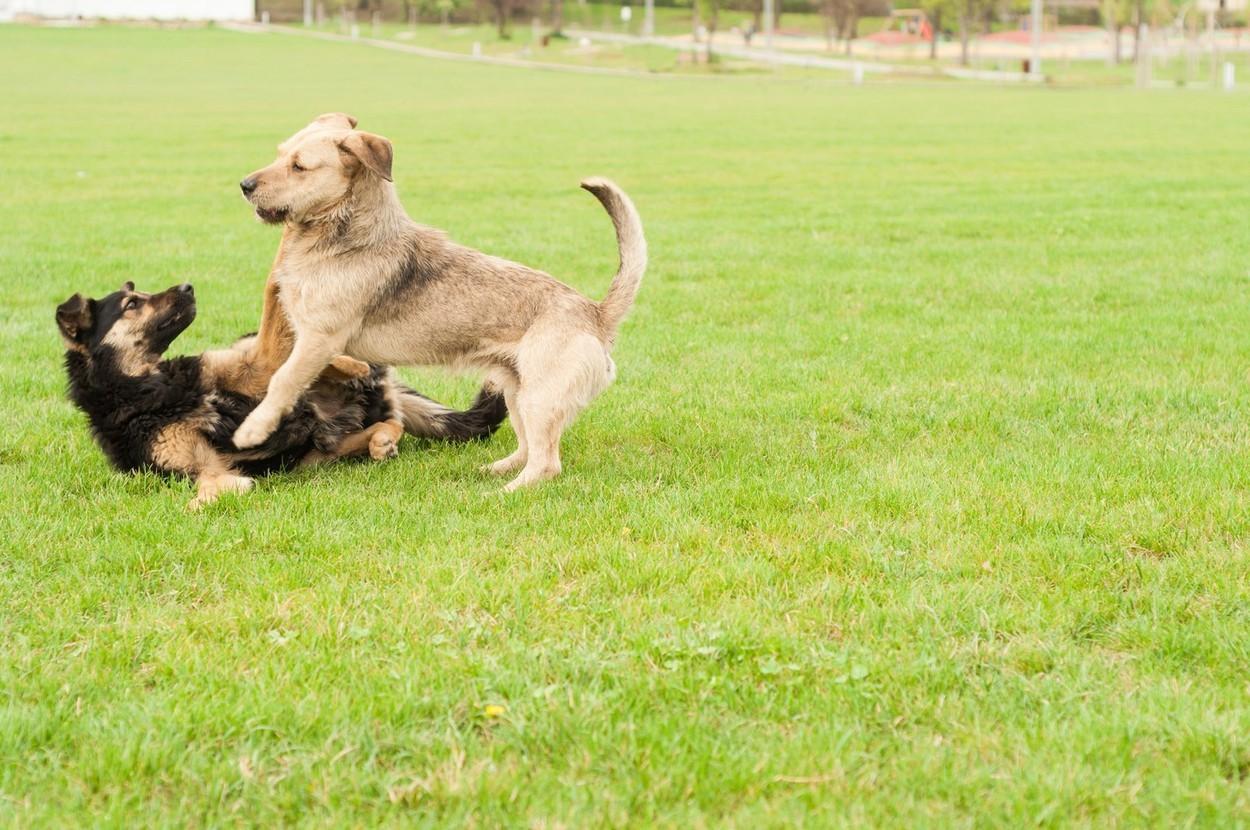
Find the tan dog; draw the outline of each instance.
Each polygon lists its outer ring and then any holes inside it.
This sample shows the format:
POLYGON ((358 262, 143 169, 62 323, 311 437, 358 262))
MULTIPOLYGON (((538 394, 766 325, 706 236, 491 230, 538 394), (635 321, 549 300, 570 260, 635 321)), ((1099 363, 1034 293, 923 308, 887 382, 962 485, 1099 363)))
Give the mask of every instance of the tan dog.
POLYGON ((611 182, 595 177, 581 183, 605 205, 616 230, 621 265, 603 302, 595 303, 549 275, 451 242, 443 232, 416 224, 405 214, 392 183, 392 145, 386 138, 355 130, 356 120, 340 113, 322 116, 280 146, 277 160, 245 178, 240 186, 263 222, 285 224, 286 231, 274 270, 282 303, 297 337, 290 357, 273 375, 265 398, 233 435, 240 449, 259 445, 334 356, 342 353, 370 362, 486 369, 489 383, 503 391, 518 442, 517 450, 488 468, 497 475, 522 470, 505 488, 511 490, 558 475, 561 469, 559 442, 564 429, 616 376, 610 353, 620 322, 633 304, 646 264, 646 246, 639 216, 629 198, 611 182))

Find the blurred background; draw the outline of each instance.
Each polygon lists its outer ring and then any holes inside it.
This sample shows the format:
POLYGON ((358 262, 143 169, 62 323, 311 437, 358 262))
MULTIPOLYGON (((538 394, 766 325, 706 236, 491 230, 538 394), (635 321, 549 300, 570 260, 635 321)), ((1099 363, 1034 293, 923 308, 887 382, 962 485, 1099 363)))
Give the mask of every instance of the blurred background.
POLYGON ((66 23, 95 19, 235 22, 297 26, 320 33, 379 40, 471 56, 672 73, 744 73, 770 71, 828 74, 857 83, 923 78, 1086 85, 1203 86, 1231 89, 1247 79, 1247 0, 922 0, 906 7, 886 0, 636 0, 632 3, 569 0, 0 0, 0 20, 51 19, 66 23))

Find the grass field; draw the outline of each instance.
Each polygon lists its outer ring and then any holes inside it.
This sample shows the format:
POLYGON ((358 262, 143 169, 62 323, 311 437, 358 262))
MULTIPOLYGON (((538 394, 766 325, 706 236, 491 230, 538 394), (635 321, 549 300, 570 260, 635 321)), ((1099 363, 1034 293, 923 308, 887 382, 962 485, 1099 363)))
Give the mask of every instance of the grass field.
MULTIPOLYGON (((0 826, 795 826, 1243 826, 1250 822, 1250 323, 1249 192, 1244 103, 1238 96, 946 86, 863 88, 765 78, 604 78, 435 62, 348 45, 223 31, 0 29, 0 391, 6 412, 0 463, 0 826), (276 233, 252 220, 235 184, 314 114, 339 108, 396 142, 396 183, 409 211, 466 243, 547 269, 597 298, 615 267, 611 225, 577 179, 610 174, 634 195, 648 228, 653 264, 615 354, 621 378, 566 435, 564 476, 540 489, 505 497, 476 468, 513 449, 509 429, 484 446, 452 447, 406 441, 399 459, 280 477, 192 516, 190 484, 111 473, 65 396, 53 307, 72 293, 195 282, 201 317, 174 350, 215 347, 253 327, 276 233)), ((464 405, 477 379, 406 370, 422 391, 464 405)))

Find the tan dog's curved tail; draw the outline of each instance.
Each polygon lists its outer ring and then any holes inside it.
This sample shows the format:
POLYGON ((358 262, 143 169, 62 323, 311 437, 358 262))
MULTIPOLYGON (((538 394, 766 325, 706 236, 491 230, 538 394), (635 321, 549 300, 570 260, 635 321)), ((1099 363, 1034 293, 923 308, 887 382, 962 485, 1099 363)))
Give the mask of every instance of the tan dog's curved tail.
POLYGON ((618 245, 620 264, 606 297, 598 304, 604 337, 609 344, 614 341, 618 327, 634 303, 647 263, 647 248, 640 217, 630 198, 616 185, 606 178, 592 177, 581 181, 581 187, 595 195, 607 211, 614 224, 618 245))

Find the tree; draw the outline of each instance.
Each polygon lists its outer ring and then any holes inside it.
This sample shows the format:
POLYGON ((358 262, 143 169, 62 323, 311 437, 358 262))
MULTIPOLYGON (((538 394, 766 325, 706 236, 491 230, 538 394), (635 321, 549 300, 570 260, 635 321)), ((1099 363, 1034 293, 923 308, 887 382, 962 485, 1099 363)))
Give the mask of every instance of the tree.
POLYGON ((943 7, 947 4, 946 0, 938 0, 938 2, 932 2, 925 6, 929 16, 931 29, 930 51, 929 56, 930 60, 937 60, 938 42, 941 30, 941 22, 943 7))
POLYGON ((551 0, 551 34, 557 36, 562 36, 564 0, 551 0))
POLYGON ((826 50, 833 52, 834 34, 836 23, 836 0, 822 0, 821 5, 821 10, 823 21, 824 34, 826 43, 826 50))
POLYGON ((1108 62, 1112 64, 1120 63, 1122 54, 1121 43, 1122 7, 1126 5, 1122 0, 1102 0, 1099 11, 1103 23, 1107 30, 1110 44, 1110 51, 1108 55, 1108 62))
POLYGON ((705 60, 710 63, 712 55, 712 41, 719 22, 720 0, 693 0, 694 24, 697 32, 700 25, 704 25, 707 31, 705 55, 705 60))
POLYGON ((840 29, 840 33, 845 45, 845 54, 849 56, 852 50, 852 43, 858 36, 858 25, 861 12, 861 6, 859 0, 850 0, 846 3, 847 14, 840 29))
POLYGON ((499 39, 510 39, 509 25, 513 7, 513 0, 486 0, 497 28, 499 39))
POLYGON ((834 37, 844 40, 846 55, 851 53, 851 41, 856 37, 861 0, 822 0, 820 9, 824 18, 824 27, 827 49, 832 52, 834 37))
POLYGON ((995 0, 956 0, 955 6, 960 42, 960 64, 965 66, 969 64, 970 41, 975 27, 984 32, 992 31, 991 25, 996 15, 995 0))

